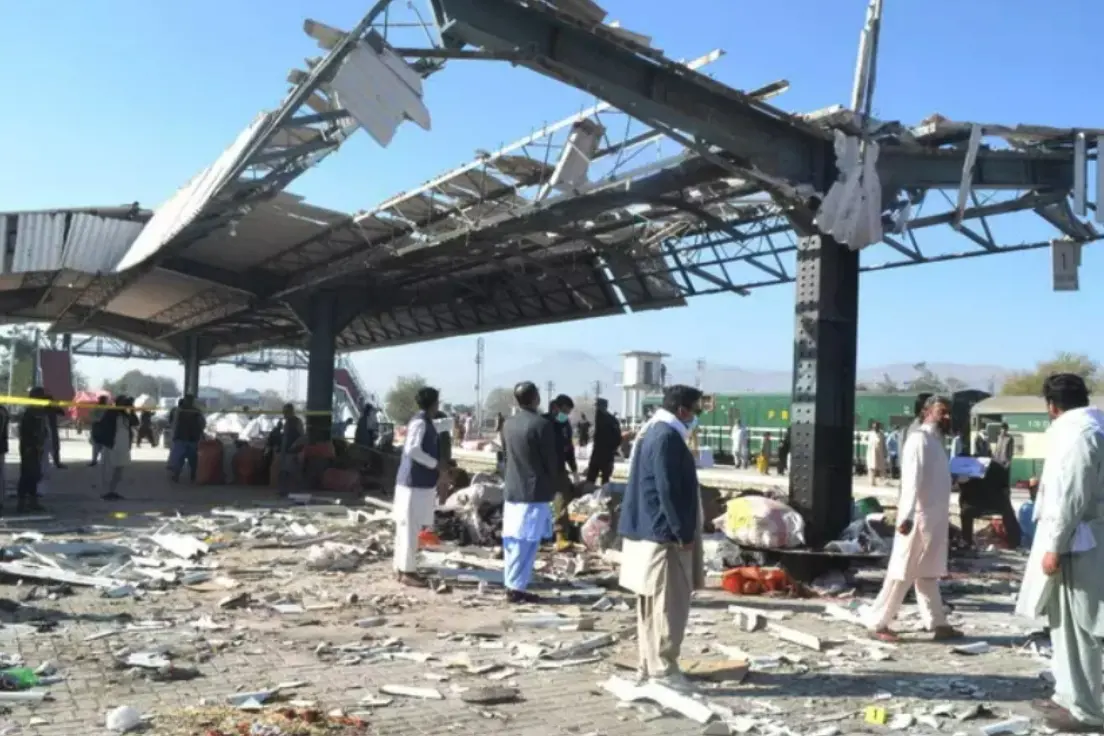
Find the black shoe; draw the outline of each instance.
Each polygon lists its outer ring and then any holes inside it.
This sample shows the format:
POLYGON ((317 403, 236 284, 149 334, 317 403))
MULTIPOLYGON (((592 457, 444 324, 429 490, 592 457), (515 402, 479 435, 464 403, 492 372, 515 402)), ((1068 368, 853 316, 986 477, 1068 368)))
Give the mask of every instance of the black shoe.
POLYGON ((111 501, 122 500, 125 498, 116 492, 112 491, 108 491, 110 492, 101 495, 101 499, 107 501, 111 501))
POLYGON ((67 465, 59 463, 55 465, 56 469, 61 470, 67 469, 67 465))
POLYGON ((540 603, 541 599, 538 595, 525 591, 520 591, 511 589, 507 589, 507 602, 514 604, 535 604, 540 603))

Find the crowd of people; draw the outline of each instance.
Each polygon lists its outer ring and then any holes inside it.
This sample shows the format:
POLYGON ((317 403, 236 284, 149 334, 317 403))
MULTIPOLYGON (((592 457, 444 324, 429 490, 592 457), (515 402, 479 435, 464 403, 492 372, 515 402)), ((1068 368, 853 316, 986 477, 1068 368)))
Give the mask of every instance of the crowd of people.
MULTIPOLYGON (((1089 392, 1083 379, 1070 373, 1048 377, 1043 393, 1052 422, 1043 474, 1034 495, 1033 520, 1037 526, 1017 604, 1019 615, 1048 622, 1053 648, 1054 697, 1032 703, 1050 727, 1066 733, 1104 729, 1104 706, 1101 701, 1104 660, 1104 579, 1098 574, 1104 555, 1096 540, 1104 531, 1104 413, 1089 406, 1089 392)), ((702 409, 702 391, 678 384, 665 389, 662 406, 639 431, 632 449, 618 528, 622 542, 619 584, 636 596, 639 676, 680 690, 694 689, 677 665, 694 592, 704 586, 702 539, 703 516, 696 460, 689 441, 702 409)), ((910 587, 914 590, 924 624, 935 641, 953 641, 963 634, 949 623, 937 581, 946 575, 950 533, 950 505, 955 482, 950 468, 951 401, 943 396, 921 396, 914 421, 900 433, 898 458, 901 486, 894 541, 882 590, 862 618, 872 637, 889 643, 899 640, 892 624, 910 587)), ((507 598, 512 603, 531 603, 540 600, 529 588, 537 553, 543 540, 564 541, 556 532, 578 473, 568 418, 574 406, 566 395, 553 398, 546 413, 536 384, 523 381, 513 389, 517 412, 500 423, 505 491, 502 537, 507 598)), ((435 489, 445 481, 433 422, 440 398, 437 389, 425 388, 418 393, 419 412, 409 423, 399 471, 395 508, 397 532, 394 569, 402 583, 425 586, 416 569, 418 531, 432 523, 435 489)), ((597 478, 614 455, 592 455, 587 475, 597 478)), ((999 437, 990 453, 999 467, 1007 444, 999 437)), ((595 445, 601 424, 596 417, 595 445)))

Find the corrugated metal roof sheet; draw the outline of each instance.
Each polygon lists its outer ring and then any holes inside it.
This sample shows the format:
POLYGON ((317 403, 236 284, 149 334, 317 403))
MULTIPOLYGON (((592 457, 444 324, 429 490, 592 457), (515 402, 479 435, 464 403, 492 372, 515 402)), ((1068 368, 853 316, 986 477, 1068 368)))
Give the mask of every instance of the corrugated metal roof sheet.
POLYGON ((8 213, 0 224, 1 233, 14 222, 16 234, 13 251, 0 262, 0 272, 11 273, 44 272, 71 270, 87 273, 96 273, 112 269, 134 241, 144 226, 139 222, 100 216, 84 212, 52 211, 42 212, 8 213))
POLYGON ((54 213, 17 214, 18 220, 15 247, 11 262, 10 273, 20 273, 58 270, 63 250, 65 215, 54 213))
POLYGON ((249 147, 257 133, 270 117, 271 113, 261 113, 214 162, 194 177, 156 210, 152 218, 115 268, 117 272, 136 266, 152 256, 190 224, 210 202, 249 147))
POLYGON ((72 216, 60 267, 87 273, 95 273, 109 271, 121 260, 142 231, 144 225, 138 222, 107 218, 81 213, 72 216))

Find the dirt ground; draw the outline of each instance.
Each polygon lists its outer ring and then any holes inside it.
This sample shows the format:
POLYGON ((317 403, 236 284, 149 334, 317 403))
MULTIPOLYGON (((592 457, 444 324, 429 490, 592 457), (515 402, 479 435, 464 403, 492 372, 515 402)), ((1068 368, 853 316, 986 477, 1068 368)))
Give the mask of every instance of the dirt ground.
MULTIPOLYGON (((134 547, 163 525, 191 531, 208 545, 206 578, 192 587, 176 582, 118 590, 0 578, 0 655, 46 673, 56 669, 56 680, 35 688, 49 693, 40 703, 13 702, 1 694, 0 733, 71 735, 103 732, 107 712, 128 705, 145 718, 145 732, 156 734, 256 734, 329 733, 414 734, 698 734, 703 725, 648 703, 622 703, 600 686, 613 675, 630 676, 613 661, 635 659, 633 600, 608 586, 613 572, 592 558, 577 580, 547 585, 545 606, 508 607, 497 585, 453 579, 439 591, 402 589, 390 578, 389 525, 377 515, 349 519, 346 508, 360 503, 346 497, 340 507, 282 507, 272 489, 173 485, 166 476, 164 449, 138 449, 115 504, 99 500, 99 469, 87 467, 88 444, 68 440, 61 451, 70 468, 54 473, 45 499, 52 519, 6 518, 0 536, 10 554, 23 542, 92 541, 134 547), (492 705, 465 702, 478 687, 516 687, 516 701, 492 705), (613 632, 617 641, 585 655, 561 658, 567 645, 613 632), (329 564, 319 550, 329 544, 358 546, 348 570, 339 552, 329 564), (278 687, 280 692, 258 696, 260 711, 242 710, 231 696, 278 687), (537 628, 539 613, 559 614, 563 625, 537 628), (239 518, 211 513, 217 508, 237 508, 239 518), (386 694, 395 686, 420 689, 413 694, 386 694)), ((854 598, 784 599, 737 597, 715 588, 697 597, 683 657, 714 663, 742 654, 751 662, 745 678, 702 684, 702 698, 723 716, 708 733, 828 734, 886 731, 968 733, 1014 715, 1029 715, 1027 701, 1045 694, 1046 641, 1029 638, 1030 627, 1010 614, 1022 557, 991 554, 961 565, 942 589, 968 639, 990 645, 983 654, 960 654, 915 632, 895 648, 873 644, 858 627, 825 615, 825 604, 852 605, 854 598), (768 610, 775 624, 821 638, 821 651, 786 642, 768 631, 743 632, 728 607, 735 604, 768 610)), ((860 574, 856 594, 870 599, 877 589, 879 572, 860 574)), ((544 554, 547 570, 578 567, 573 557, 544 554)), ((904 628, 917 627, 916 611, 908 607, 904 628)), ((14 467, 8 466, 8 487, 14 487, 14 467)), ((494 568, 493 554, 481 566, 494 568)))

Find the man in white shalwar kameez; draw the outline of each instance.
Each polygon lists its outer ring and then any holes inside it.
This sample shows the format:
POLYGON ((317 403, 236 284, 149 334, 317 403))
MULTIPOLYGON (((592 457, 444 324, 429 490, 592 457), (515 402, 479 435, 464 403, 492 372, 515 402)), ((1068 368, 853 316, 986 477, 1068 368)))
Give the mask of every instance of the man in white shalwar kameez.
POLYGON ((515 385, 514 396, 520 410, 505 421, 502 430, 505 497, 502 524, 504 579, 508 603, 525 604, 538 602, 540 597, 528 591, 541 541, 552 535, 552 502, 558 489, 563 469, 563 459, 556 446, 556 431, 553 423, 540 414, 540 394, 534 383, 527 381, 515 385))
POLYGON ((397 474, 393 513, 396 526, 394 545, 394 567, 399 583, 413 587, 427 587, 427 582, 417 573, 418 538, 422 530, 433 525, 437 489, 445 476, 439 467, 440 447, 437 433, 432 419, 438 411, 439 393, 436 388, 424 387, 417 392, 415 399, 419 410, 408 423, 401 459, 397 474))
POLYGON ((1104 548, 1100 543, 1104 542, 1104 413, 1089 406, 1089 394, 1083 378, 1072 374, 1057 374, 1046 379, 1043 393, 1052 422, 1047 432, 1047 450, 1035 512, 1037 525, 1016 608, 1017 614, 1033 619, 1045 618, 1049 624, 1053 651, 1051 663, 1055 684, 1054 697, 1032 704, 1045 718, 1047 726, 1061 732, 1104 732, 1104 708, 1102 704, 1102 639, 1104 635, 1104 548))
POLYGON ((944 448, 944 437, 950 426, 950 401, 944 397, 931 396, 924 403, 921 425, 908 433, 901 455, 901 488, 896 533, 882 590, 872 606, 864 613, 864 622, 877 639, 896 642, 897 636, 890 628, 910 587, 914 587, 922 618, 936 641, 960 637, 961 633, 947 624, 938 581, 946 574, 949 536, 949 512, 952 484, 947 453, 944 448))

